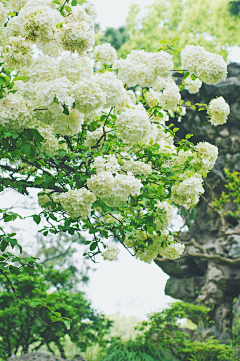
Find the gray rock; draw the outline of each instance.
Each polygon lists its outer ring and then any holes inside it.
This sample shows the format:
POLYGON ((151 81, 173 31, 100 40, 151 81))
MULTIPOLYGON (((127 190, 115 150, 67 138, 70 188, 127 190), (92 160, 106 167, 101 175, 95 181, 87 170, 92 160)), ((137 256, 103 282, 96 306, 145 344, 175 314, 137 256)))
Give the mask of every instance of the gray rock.
MULTIPOLYGON (((222 190, 226 192, 226 177, 224 173, 224 168, 240 171, 240 64, 233 63, 228 65, 228 78, 216 85, 210 85, 204 84, 199 93, 195 95, 191 95, 186 92, 182 93, 184 100, 193 103, 208 103, 212 99, 218 96, 223 96, 230 105, 230 113, 227 123, 222 126, 212 127, 209 123, 204 112, 190 111, 183 119, 182 123, 175 124, 179 129, 178 136, 184 136, 187 132, 195 135, 190 139, 196 144, 202 141, 206 141, 219 146, 219 157, 213 169, 207 177, 208 186, 205 186, 205 198, 208 199, 208 204, 202 199, 197 206, 194 222, 186 221, 190 231, 179 235, 179 241, 187 242, 194 238, 196 243, 204 247, 206 257, 200 257, 201 251, 190 245, 186 246, 189 256, 173 261, 156 261, 157 265, 163 269, 170 277, 166 283, 165 293, 177 299, 192 302, 198 302, 212 308, 212 318, 215 326, 211 328, 216 338, 226 343, 230 337, 232 322, 236 324, 236 319, 240 317, 240 269, 239 264, 234 264, 227 261, 222 261, 218 257, 228 260, 234 260, 240 259, 240 235, 233 235, 229 236, 225 233, 219 214, 210 207, 213 200, 221 197, 222 190), (233 308, 233 300, 236 296, 238 301, 233 308)), ((240 233, 240 217, 236 218, 227 215, 226 220, 226 233, 240 233)), ((235 210, 235 204, 231 201, 224 206, 224 212, 235 210)), ((176 121, 171 118, 171 122, 176 121)))
MULTIPOLYGON (((33 352, 20 356, 10 356, 12 357, 8 358, 8 361, 65 361, 65 359, 60 358, 53 356, 55 355, 45 353, 37 352, 33 352)), ((68 359, 68 361, 87 361, 84 357, 80 355, 77 355, 71 360, 68 359)))

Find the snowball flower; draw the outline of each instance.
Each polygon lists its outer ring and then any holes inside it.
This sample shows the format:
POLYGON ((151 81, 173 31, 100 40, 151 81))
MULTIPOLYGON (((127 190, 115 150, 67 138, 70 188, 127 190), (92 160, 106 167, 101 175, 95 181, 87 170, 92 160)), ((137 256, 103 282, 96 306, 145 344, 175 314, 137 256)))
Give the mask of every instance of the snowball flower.
POLYGON ((206 51, 204 47, 197 45, 199 46, 190 45, 186 45, 184 49, 182 50, 181 55, 182 69, 187 70, 192 73, 196 73, 199 66, 202 62, 206 60, 209 53, 206 51))
POLYGON ((150 71, 154 73, 155 77, 168 77, 171 73, 174 68, 174 64, 172 60, 172 55, 171 55, 165 51, 159 51, 161 52, 151 53, 149 55, 149 59, 147 60, 150 71))
POLYGON ((194 152, 194 159, 192 163, 197 165, 200 169, 199 171, 205 173, 211 170, 213 167, 217 159, 218 155, 218 148, 215 146, 207 142, 199 142, 195 148, 197 152, 194 152))
POLYGON ((203 61, 197 68, 197 75, 207 84, 216 84, 225 79, 227 75, 227 65, 222 56, 216 54, 210 53, 208 53, 207 59, 203 61))
POLYGON ((75 190, 71 190, 67 192, 63 193, 61 193, 58 197, 61 204, 68 214, 73 218, 80 218, 85 219, 90 216, 91 211, 92 203, 94 203, 96 199, 95 195, 92 192, 85 188, 80 188, 82 189, 75 190))
POLYGON ((110 246, 106 248, 106 250, 102 252, 102 256, 104 260, 108 260, 111 261, 115 260, 120 252, 120 251, 118 247, 110 246))
POLYGON ((71 82, 75 83, 84 79, 90 79, 93 75, 93 70, 92 66, 91 61, 88 57, 82 57, 65 57, 61 58, 58 64, 59 76, 66 76, 71 82))
POLYGON ((28 121, 32 118, 32 108, 31 103, 24 99, 21 95, 17 93, 10 93, 1 99, 0 100, 0 124, 5 127, 9 129, 19 130, 23 130, 28 121))
POLYGON ((189 93, 194 94, 198 92, 202 85, 202 81, 197 78, 194 80, 192 80, 191 76, 189 76, 184 80, 185 84, 185 88, 189 93))
MULTIPOLYGON (((53 126, 42 123, 36 127, 37 129, 40 134, 44 139, 41 143, 41 151, 45 152, 51 155, 57 152, 58 149, 62 148, 58 141, 58 140, 55 135, 53 126)), ((33 126, 34 127, 35 129, 35 126, 33 126)))
POLYGON ((135 161, 132 159, 128 160, 125 160, 124 163, 125 164, 121 167, 124 171, 132 173, 133 175, 142 174, 146 176, 150 175, 152 173, 152 169, 150 165, 140 161, 135 161))
POLYGON ((210 116, 210 121, 212 125, 221 125, 227 122, 227 116, 228 116, 230 112, 230 108, 223 97, 219 97, 219 98, 211 100, 211 101, 208 107, 208 113, 210 116))
POLYGON ((7 12, 8 14, 7 10, 4 6, 2 2, 0 2, 0 27, 2 28, 6 22, 7 20, 7 12))
POLYGON ((148 115, 144 108, 138 105, 133 109, 127 109, 120 114, 117 118, 116 122, 116 126, 122 140, 126 142, 131 144, 135 144, 142 141, 150 132, 151 124, 148 118, 148 115))
POLYGON ((176 184, 172 187, 171 192, 171 201, 175 203, 175 204, 182 205, 188 208, 192 205, 197 204, 199 199, 200 194, 204 193, 204 190, 202 186, 203 179, 202 178, 197 172, 193 176, 185 178, 183 181, 178 184, 176 184))
POLYGON ((115 73, 106 71, 108 72, 97 75, 95 79, 96 83, 100 85, 101 89, 105 92, 106 96, 106 101, 105 108, 111 107, 116 105, 121 102, 124 98, 125 93, 124 92, 124 86, 121 80, 117 79, 115 73))
POLYGON ((167 247, 164 247, 159 250, 160 255, 163 257, 167 258, 171 260, 179 259, 183 253, 185 249, 185 245, 180 243, 175 242, 171 242, 167 247))
POLYGON ((159 231, 171 226, 173 220, 174 214, 174 208, 169 202, 165 201, 161 202, 157 202, 156 206, 158 210, 157 215, 158 216, 154 221, 154 222, 156 225, 156 230, 159 231))
MULTIPOLYGON (((97 142, 103 135, 104 134, 103 127, 101 127, 92 132, 91 131, 87 131, 87 136, 84 142, 84 145, 87 147, 91 147, 95 146, 97 142)), ((105 127, 105 132, 109 131, 109 128, 105 127)), ((105 136, 107 137, 107 133, 105 136)))
POLYGON ((20 11, 18 16, 21 23, 20 28, 21 34, 26 37, 29 41, 45 43, 53 39, 56 31, 56 25, 62 21, 62 17, 58 11, 49 7, 44 5, 40 6, 23 7, 20 11))
POLYGON ((95 44, 94 35, 94 22, 92 17, 88 15, 82 6, 74 6, 71 13, 66 17, 64 18, 66 22, 61 29, 61 38, 65 49, 72 52, 77 51, 79 55, 83 55, 87 50, 89 48, 95 44))
POLYGON ((87 184, 89 189, 93 191, 95 195, 101 199, 108 205, 113 207, 117 207, 121 206, 125 202, 127 202, 129 196, 131 195, 135 196, 140 194, 140 190, 143 185, 142 185, 141 181, 136 178, 132 175, 118 174, 114 177, 110 171, 104 171, 92 176, 87 180, 87 184))
POLYGON ((85 79, 81 81, 78 82, 72 86, 72 93, 75 98, 75 105, 77 109, 81 112, 85 114, 99 108, 106 103, 106 93, 103 91, 98 83, 96 83, 95 78, 90 78, 92 79, 85 79))
POLYGON ((163 92, 160 97, 160 104, 164 110, 169 110, 176 109, 177 106, 181 98, 181 97, 178 86, 174 83, 168 83, 166 87, 164 88, 163 92))
POLYGON ((80 113, 77 109, 74 109, 69 111, 69 115, 66 115, 61 112, 61 113, 54 116, 53 124, 55 133, 57 134, 66 135, 70 136, 78 134, 81 129, 81 126, 84 120, 84 115, 80 113))
POLYGON ((157 92, 150 88, 149 90, 144 93, 144 97, 146 100, 148 106, 151 107, 156 107, 160 102, 160 98, 161 94, 157 92))
POLYGON ((96 172, 99 173, 104 171, 108 171, 113 173, 117 173, 120 169, 120 166, 115 156, 116 155, 107 155, 105 156, 99 156, 95 158, 93 163, 91 166, 91 168, 96 168, 96 172))
POLYGON ((110 65, 114 63, 117 59, 117 53, 115 49, 108 43, 104 43, 104 44, 96 46, 93 53, 93 59, 97 62, 101 63, 102 64, 110 65))

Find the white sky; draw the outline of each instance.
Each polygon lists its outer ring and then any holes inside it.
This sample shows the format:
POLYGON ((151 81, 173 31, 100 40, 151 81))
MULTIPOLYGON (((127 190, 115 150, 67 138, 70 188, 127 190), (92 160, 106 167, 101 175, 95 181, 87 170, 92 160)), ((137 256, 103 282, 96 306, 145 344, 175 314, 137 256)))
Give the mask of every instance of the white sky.
POLYGON ((130 5, 134 3, 139 5, 144 8, 144 7, 152 4, 155 0, 120 0, 122 1, 116 0, 90 0, 90 2, 94 4, 95 8, 96 8, 97 14, 96 22, 101 24, 100 25, 103 30, 107 27, 118 27, 124 25, 126 19, 128 14, 130 5))

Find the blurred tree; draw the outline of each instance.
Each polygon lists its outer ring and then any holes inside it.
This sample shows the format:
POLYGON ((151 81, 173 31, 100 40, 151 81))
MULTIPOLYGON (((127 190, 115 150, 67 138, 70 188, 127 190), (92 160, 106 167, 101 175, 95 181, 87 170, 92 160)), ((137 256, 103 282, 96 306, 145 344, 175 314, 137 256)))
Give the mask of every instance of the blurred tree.
POLYGON ((211 52, 216 52, 222 55, 226 58, 229 46, 240 45, 239 35, 240 23, 232 15, 239 6, 239 1, 213 0, 210 2, 207 0, 171 0, 167 1, 161 0, 156 0, 153 4, 147 7, 147 11, 141 16, 139 6, 134 4, 130 7, 130 11, 126 23, 126 30, 129 37, 127 41, 122 45, 119 51, 119 55, 123 57, 133 49, 143 49, 147 51, 154 51, 159 48, 159 40, 164 39, 171 40, 181 35, 179 42, 179 47, 183 48, 186 44, 201 45, 211 52))
POLYGON ((99 36, 98 42, 102 44, 102 43, 107 42, 111 44, 116 50, 120 49, 120 48, 129 38, 129 36, 126 30, 126 26, 122 26, 118 28, 108 27, 103 34, 99 36))
POLYGON ((0 359, 5 360, 10 356, 19 352, 24 353, 34 350, 39 350, 44 344, 50 352, 54 353, 54 350, 58 350, 63 358, 65 355, 65 351, 64 346, 66 334, 70 339, 81 351, 85 351, 87 347, 95 343, 100 343, 111 325, 111 321, 107 320, 103 315, 99 314, 94 311, 82 292, 72 292, 76 281, 74 274, 67 270, 61 272, 50 268, 46 270, 44 276, 40 275, 35 276, 31 275, 11 276, 11 281, 20 296, 24 297, 35 309, 40 317, 45 323, 41 322, 29 307, 20 300, 17 304, 15 297, 10 285, 6 284, 5 280, 0 275, 0 284, 1 288, 0 297, 0 359), (48 324, 49 312, 38 304, 40 300, 45 300, 47 295, 55 290, 57 299, 53 296, 54 306, 63 316, 71 317, 72 321, 70 330, 67 330, 63 323, 59 322, 53 322, 49 328, 48 324))

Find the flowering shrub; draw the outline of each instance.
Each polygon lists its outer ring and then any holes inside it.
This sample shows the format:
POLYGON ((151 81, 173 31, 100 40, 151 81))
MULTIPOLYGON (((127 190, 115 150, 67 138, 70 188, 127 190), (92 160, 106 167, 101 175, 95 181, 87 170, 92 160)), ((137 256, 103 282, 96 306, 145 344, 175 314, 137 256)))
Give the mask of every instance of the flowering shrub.
MULTIPOLYGON (((179 130, 169 123, 169 115, 175 114, 181 119, 189 105, 181 100, 181 90, 185 87, 190 93, 195 93, 203 83, 216 84, 227 76, 226 64, 222 57, 208 52, 201 46, 188 45, 181 51, 182 69, 176 70, 172 59, 172 45, 169 50, 150 53, 140 50, 134 50, 124 59, 117 59, 116 51, 108 44, 99 45, 94 50, 94 9, 88 4, 73 0, 69 3, 58 0, 22 1, 11 0, 1 3, 1 57, 2 61, 0 78, 1 94, 0 103, 1 189, 10 188, 27 195, 29 188, 39 189, 39 203, 43 212, 32 217, 38 225, 43 217, 46 221, 42 230, 45 237, 50 233, 67 232, 71 234, 88 231, 93 237, 85 243, 90 247, 88 254, 93 260, 102 253, 104 259, 112 260, 116 258, 119 250, 108 244, 114 239, 118 241, 139 259, 150 263, 159 254, 170 259, 180 258, 185 246, 175 242, 170 228, 174 214, 174 207, 180 205, 188 208, 197 203, 200 195, 204 193, 203 179, 214 165, 218 152, 216 147, 206 142, 195 145, 189 141, 190 135, 181 140, 174 135, 179 130), (174 80, 174 70, 184 73, 182 85, 178 86, 174 80)), ((209 107, 205 104, 190 105, 194 109, 205 110, 214 126, 226 123, 230 108, 222 97, 211 101, 209 107)), ((1 252, 5 251, 8 245, 15 246, 2 229, 1 252)), ((2 210, 4 222, 15 218, 6 210, 2 210)), ((2 260, 5 268, 13 255, 9 254, 2 260)))

